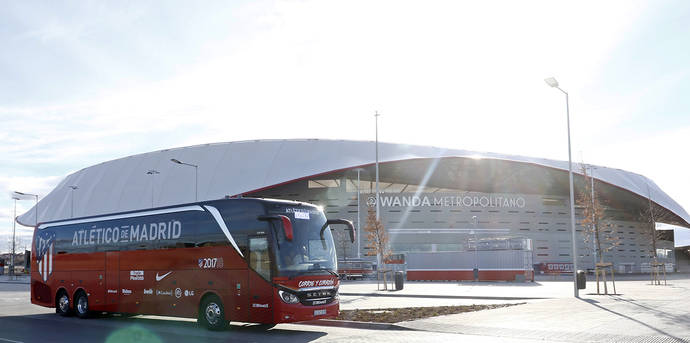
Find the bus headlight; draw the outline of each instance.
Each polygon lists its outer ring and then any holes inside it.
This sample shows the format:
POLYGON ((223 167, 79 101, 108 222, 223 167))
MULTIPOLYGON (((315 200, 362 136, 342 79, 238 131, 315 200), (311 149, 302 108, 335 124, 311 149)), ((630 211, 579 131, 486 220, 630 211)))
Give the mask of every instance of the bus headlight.
POLYGON ((280 290, 278 290, 279 295, 283 302, 290 304, 298 303, 299 301, 298 297, 294 294, 286 291, 280 290))

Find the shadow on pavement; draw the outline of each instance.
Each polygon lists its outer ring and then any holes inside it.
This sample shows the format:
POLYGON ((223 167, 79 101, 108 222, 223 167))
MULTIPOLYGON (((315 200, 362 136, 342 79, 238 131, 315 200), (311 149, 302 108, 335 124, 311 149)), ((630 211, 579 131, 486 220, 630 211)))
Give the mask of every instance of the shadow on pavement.
POLYGON ((614 300, 623 302, 634 305, 647 311, 658 317, 662 318, 676 325, 681 325, 687 328, 690 328, 690 315, 679 315, 670 313, 645 305, 641 304, 635 300, 616 297, 615 296, 614 300))
MULTIPOLYGON (((189 341, 202 342, 289 342, 293 343, 314 341, 329 334, 325 332, 308 330, 299 330, 297 326, 286 329, 266 325, 243 323, 232 323, 223 331, 210 331, 199 326, 195 321, 187 319, 159 318, 150 318, 112 314, 100 314, 88 319, 80 319, 76 317, 62 317, 52 313, 45 314, 20 315, 0 317, 0 327, 7 328, 15 328, 5 332, 26 342, 40 340, 72 342, 73 338, 63 340, 59 337, 81 337, 81 341, 104 342, 112 342, 111 338, 115 335, 123 336, 125 341, 132 342, 127 337, 133 335, 137 337, 149 337, 153 339, 140 339, 139 342, 185 342, 189 341)), ((120 337, 113 342, 123 341, 120 337)))
POLYGON ((687 343, 687 341, 681 338, 675 336, 667 332, 641 321, 621 313, 612 310, 600 305, 598 301, 590 299, 586 299, 578 298, 578 299, 587 303, 600 309, 616 315, 622 318, 624 318, 639 324, 659 333, 660 334, 665 336, 671 339, 675 342, 682 343, 687 343))

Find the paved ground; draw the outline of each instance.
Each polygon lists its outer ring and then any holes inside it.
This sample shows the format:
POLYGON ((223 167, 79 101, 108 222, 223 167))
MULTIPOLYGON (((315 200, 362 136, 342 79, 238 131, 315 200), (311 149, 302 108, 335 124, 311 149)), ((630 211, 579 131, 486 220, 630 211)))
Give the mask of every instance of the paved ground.
POLYGON ((341 286, 343 308, 370 308, 445 305, 457 303, 527 302, 523 305, 499 309, 429 318, 397 324, 400 330, 372 330, 293 324, 281 324, 269 330, 249 325, 234 325, 225 332, 206 332, 188 320, 151 317, 118 318, 111 317, 83 320, 56 316, 53 310, 28 304, 28 285, 24 283, 10 283, 0 279, 0 342, 9 341, 27 342, 40 341, 105 341, 109 338, 125 337, 128 342, 138 337, 140 341, 293 341, 297 342, 318 341, 359 342, 383 341, 388 342, 442 341, 517 342, 535 341, 564 342, 690 342, 690 275, 673 275, 666 286, 652 286, 645 280, 619 279, 617 283, 618 296, 591 295, 596 291, 595 283, 589 282, 580 299, 572 298, 572 283, 567 281, 540 281, 534 284, 492 283, 443 283, 407 282, 403 291, 377 291, 375 282, 348 282, 341 286))
POLYGON ((354 309, 363 309, 409 307, 438 306, 484 304, 517 303, 566 296, 572 292, 568 293, 568 287, 572 288, 572 284, 565 282, 526 283, 490 282, 475 283, 471 282, 407 282, 401 291, 378 291, 376 282, 364 281, 348 281, 341 284, 340 290, 341 300, 341 309, 347 310, 354 309))

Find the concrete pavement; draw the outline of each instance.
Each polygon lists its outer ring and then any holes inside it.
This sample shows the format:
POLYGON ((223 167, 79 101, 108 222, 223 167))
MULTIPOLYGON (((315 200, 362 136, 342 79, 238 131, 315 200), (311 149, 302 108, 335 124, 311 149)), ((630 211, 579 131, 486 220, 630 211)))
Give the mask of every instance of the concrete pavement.
MULTIPOLYGON (((397 325, 411 329, 435 332, 456 333, 504 338, 572 342, 690 342, 690 279, 677 278, 669 281, 667 286, 653 286, 647 281, 621 280, 617 282, 617 289, 620 295, 611 296, 595 295, 596 283, 588 282, 587 289, 582 290, 580 299, 572 298, 572 282, 540 282, 545 289, 554 291, 559 289, 565 291, 550 299, 529 301, 524 305, 437 317, 399 323, 397 325)), ((479 294, 485 290, 481 285, 479 294)), ((536 291, 541 288, 529 288, 536 291)))
POLYGON ((11 283, 28 284, 30 283, 30 279, 29 275, 22 274, 18 274, 14 276, 10 276, 6 274, 2 274, 4 275, 0 275, 0 283, 11 283))

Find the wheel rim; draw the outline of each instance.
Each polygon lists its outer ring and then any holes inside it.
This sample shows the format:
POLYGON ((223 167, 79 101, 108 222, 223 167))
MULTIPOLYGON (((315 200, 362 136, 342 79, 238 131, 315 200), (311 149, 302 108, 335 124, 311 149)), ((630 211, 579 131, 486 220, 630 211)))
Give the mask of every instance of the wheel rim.
POLYGON ((80 296, 77 301, 77 308, 79 312, 79 313, 83 314, 87 312, 88 308, 88 304, 87 300, 85 296, 80 296))
POLYGON ((205 316, 208 323, 212 325, 216 325, 221 319, 222 312, 220 306, 214 302, 210 302, 206 307, 205 312, 205 316))
POLYGON ((69 308, 69 299, 66 294, 64 294, 59 298, 58 303, 58 305, 61 312, 65 313, 68 312, 69 308))

